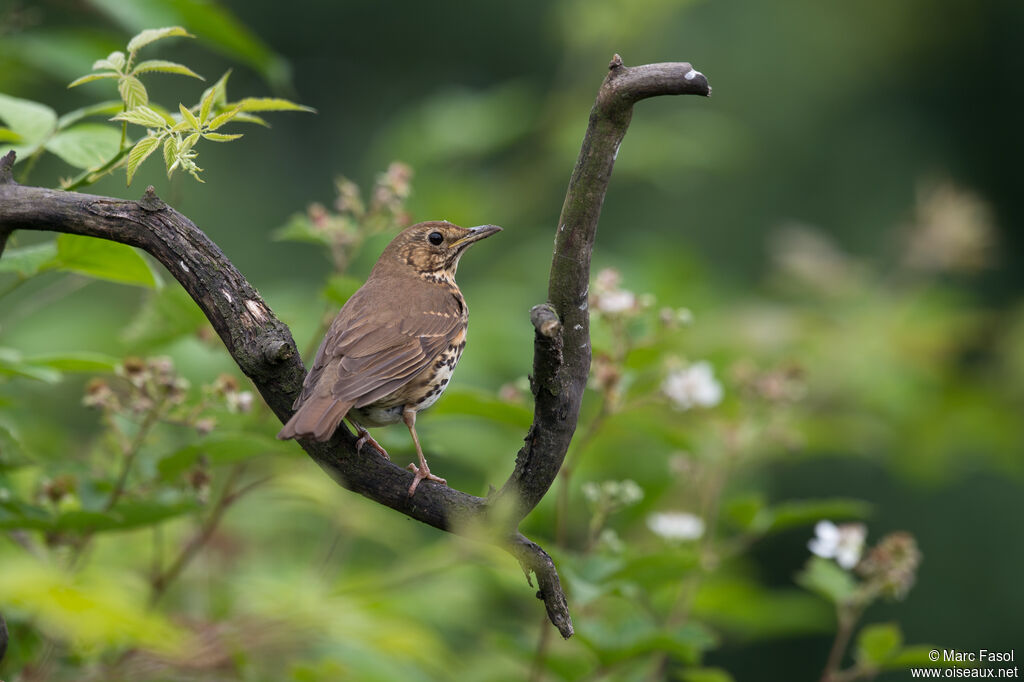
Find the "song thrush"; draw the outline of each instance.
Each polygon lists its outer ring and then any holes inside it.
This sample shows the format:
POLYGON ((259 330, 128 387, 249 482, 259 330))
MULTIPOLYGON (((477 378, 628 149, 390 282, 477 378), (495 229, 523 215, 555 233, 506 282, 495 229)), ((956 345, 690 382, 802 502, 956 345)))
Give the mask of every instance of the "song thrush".
POLYGON ((420 464, 407 466, 416 475, 408 491, 411 497, 423 479, 447 483, 430 472, 415 430, 416 413, 431 406, 445 390, 466 343, 468 309, 454 277, 460 258, 470 245, 502 229, 494 224, 465 229, 442 220, 415 224, 397 235, 384 250, 364 284, 341 308, 320 346, 294 406, 295 413, 278 434, 278 439, 309 438, 326 442, 346 416, 358 432, 357 451, 368 442, 387 458, 387 453, 365 429, 405 421, 415 446, 420 464))

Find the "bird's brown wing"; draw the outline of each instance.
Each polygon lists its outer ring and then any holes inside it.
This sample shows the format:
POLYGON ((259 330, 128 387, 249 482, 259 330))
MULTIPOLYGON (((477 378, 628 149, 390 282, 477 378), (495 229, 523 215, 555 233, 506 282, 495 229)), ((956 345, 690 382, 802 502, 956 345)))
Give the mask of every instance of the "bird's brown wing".
POLYGON ((419 287, 415 297, 406 296, 408 289, 399 283, 371 279, 347 301, 333 322, 318 351, 301 393, 294 406, 298 411, 278 436, 283 438, 306 435, 328 439, 349 409, 370 404, 392 393, 429 365, 461 331, 463 320, 462 303, 443 287, 431 287, 426 293, 419 287))

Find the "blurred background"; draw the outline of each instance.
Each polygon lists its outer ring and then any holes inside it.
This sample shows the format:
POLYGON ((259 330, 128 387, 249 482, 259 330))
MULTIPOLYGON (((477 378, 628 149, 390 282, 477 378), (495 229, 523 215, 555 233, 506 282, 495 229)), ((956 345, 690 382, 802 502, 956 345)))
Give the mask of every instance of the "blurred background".
MULTIPOLYGON (((838 3, 669 0, 529 0, 517 3, 240 2, 185 0, 5 0, 0 7, 0 94, 46 104, 59 114, 118 96, 110 80, 66 88, 141 29, 180 24, 197 37, 153 44, 145 56, 186 63, 208 83, 158 73, 145 80, 151 97, 174 111, 230 69, 229 96, 283 96, 318 111, 267 114, 271 129, 248 125, 232 144, 200 143, 204 185, 179 172, 169 181, 155 154, 127 188, 122 170, 81 191, 133 199, 148 185, 211 236, 291 329, 305 354, 316 349, 324 320, 359 282, 405 217, 505 227, 463 260, 458 279, 472 311, 470 341, 449 394, 417 423, 433 469, 461 490, 481 495, 507 478, 529 419, 530 305, 544 301, 553 230, 596 92, 614 52, 628 64, 687 60, 709 77, 713 97, 661 98, 638 104, 606 197, 593 259, 608 299, 595 299, 595 373, 567 474, 523 526, 556 557, 569 591, 578 636, 560 642, 510 557, 418 525, 338 488, 292 445, 273 444, 274 421, 260 404, 246 410, 245 383, 202 389, 236 368, 164 271, 162 289, 120 285, 57 269, 32 276, 0 271, 0 365, 0 528, 0 607, 12 631, 3 679, 688 679, 816 679, 824 668, 848 594, 816 583, 807 544, 819 519, 865 523, 869 547, 896 530, 910 533, 923 556, 912 589, 893 600, 873 593, 856 625, 896 622, 907 646, 1007 650, 1024 645, 1024 549, 1019 530, 1024 504, 1024 245, 1017 159, 1024 146, 1018 111, 1024 103, 1024 5, 1014 0, 838 3), (189 425, 161 424, 138 450, 126 500, 168 500, 159 514, 126 524, 97 520, 117 475, 116 434, 138 434, 137 420, 82 398, 100 375, 130 387, 134 357, 171 357, 175 367, 146 366, 188 380, 189 425), (358 216, 336 184, 341 175, 359 187, 366 205, 384 187, 387 221, 358 216), (710 363, 712 391, 689 402, 674 389, 701 360, 710 363), (340 221, 348 255, 342 264, 312 231, 326 220, 340 221), (664 531, 657 514, 700 520, 699 533, 664 531), (198 536, 201 549, 164 585, 177 552, 198 536), (218 490, 247 492, 217 516, 218 490), (178 644, 197 633, 207 644, 183 656, 178 644), (71 590, 93 610, 52 595, 71 590), (40 361, 74 355, 100 364, 40 361), (218 425, 195 425, 208 409, 218 425)), ((842 667, 896 681, 919 649, 875 651, 863 640, 852 645, 842 667)), ((51 187, 80 171, 46 153, 23 182, 51 187)), ((399 464, 412 452, 403 429, 384 429, 378 437, 399 464)), ((53 237, 18 233, 9 248, 26 249, 53 237)), ((873 580, 865 570, 832 572, 863 587, 873 580)))

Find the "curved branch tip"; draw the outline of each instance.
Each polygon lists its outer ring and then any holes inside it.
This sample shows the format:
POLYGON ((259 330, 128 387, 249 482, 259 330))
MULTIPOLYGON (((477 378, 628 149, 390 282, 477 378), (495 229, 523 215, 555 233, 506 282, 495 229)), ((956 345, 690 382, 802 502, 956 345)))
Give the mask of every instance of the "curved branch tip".
POLYGON ((13 178, 13 173, 12 169, 16 158, 16 154, 14 150, 11 150, 0 159, 0 184, 16 184, 13 178))

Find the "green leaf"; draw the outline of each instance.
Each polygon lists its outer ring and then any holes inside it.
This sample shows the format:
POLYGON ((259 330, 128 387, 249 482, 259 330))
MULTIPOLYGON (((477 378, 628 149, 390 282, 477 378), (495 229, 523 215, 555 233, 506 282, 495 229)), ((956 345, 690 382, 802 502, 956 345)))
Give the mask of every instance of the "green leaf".
POLYGON ((23 247, 7 249, 0 260, 0 272, 14 272, 25 278, 33 276, 44 270, 56 267, 57 251, 56 243, 52 241, 23 247))
POLYGON ((120 51, 114 51, 105 58, 95 61, 92 66, 92 71, 97 71, 107 69, 119 72, 123 71, 126 61, 126 57, 124 53, 120 51))
POLYGON ((239 115, 240 110, 237 106, 218 115, 211 120, 209 124, 209 130, 216 130, 239 115))
POLYGON ((148 94, 146 88, 139 79, 133 76, 125 76, 119 81, 118 88, 121 98, 128 110, 148 104, 148 94))
POLYGON ((200 121, 204 124, 208 121, 214 103, 214 99, 216 94, 214 90, 210 88, 204 95, 201 101, 199 117, 200 121))
POLYGON ((58 132, 46 142, 45 148, 76 168, 85 169, 101 165, 117 154, 120 149, 121 132, 111 126, 94 123, 83 123, 58 132))
POLYGON ((298 104, 282 98, 276 98, 264 97, 262 98, 245 98, 237 102, 232 103, 231 106, 237 107, 244 112, 267 111, 300 111, 316 113, 315 109, 307 106, 298 104))
POLYGON ((87 352, 83 351, 40 355, 25 358, 25 363, 35 366, 49 368, 62 372, 85 373, 95 373, 114 372, 121 362, 116 358, 99 353, 87 352))
POLYGON ((693 614, 716 626, 734 633, 744 639, 776 639, 809 634, 821 634, 833 631, 835 626, 834 608, 817 597, 800 589, 767 589, 756 582, 743 578, 727 578, 711 575, 701 586, 693 601, 693 614))
POLYGON ((52 517, 46 509, 16 500, 2 500, 0 504, 0 529, 9 530, 21 529, 40 530, 48 530, 52 524, 52 517))
POLYGON ((126 167, 127 171, 127 183, 130 185, 132 179, 139 165, 160 146, 162 140, 160 136, 150 135, 140 140, 132 149, 129 153, 126 167))
POLYGON ((609 579, 628 580, 653 588, 665 583, 676 584, 685 576, 699 566, 699 558, 697 550, 679 547, 648 554, 642 554, 629 558, 623 566, 611 575, 609 579))
POLYGON ((226 106, 227 99, 226 90, 226 84, 232 70, 227 70, 218 81, 204 91, 200 100, 202 102, 210 98, 212 106, 216 109, 220 109, 226 106))
POLYGON ((203 135, 204 139, 219 142, 233 141, 243 136, 242 134, 231 134, 209 133, 203 135))
POLYGON ((188 124, 192 130, 199 131, 202 129, 202 123, 189 109, 182 104, 179 103, 179 110, 183 118, 183 121, 188 123, 188 124))
MULTIPOLYGON (((324 297, 340 306, 344 304, 363 284, 362 280, 349 276, 348 275, 330 275, 323 292, 324 297)), ((274 238, 279 239, 285 238, 278 234, 274 238)))
POLYGON ((48 106, 28 100, 13 97, 0 93, 0 117, 9 130, 21 137, 21 143, 14 147, 5 145, 0 147, 0 155, 13 148, 18 156, 18 161, 23 161, 43 143, 56 128, 57 114, 48 106))
POLYGON ((881 666, 897 655, 903 641, 903 635, 898 625, 891 623, 865 626, 858 635, 856 647, 856 656, 859 663, 871 668, 876 668, 881 666))
POLYGON ((164 141, 163 148, 163 157, 168 176, 169 179, 172 171, 172 165, 177 154, 177 138, 173 135, 167 135, 164 141))
POLYGON ((102 116, 108 119, 123 110, 123 102, 119 100, 111 100, 73 110, 63 115, 57 120, 57 129, 60 130, 67 128, 73 124, 84 118, 92 116, 102 116))
POLYGON ((215 431, 199 442, 187 446, 161 458, 156 467, 162 479, 169 481, 174 480, 196 463, 201 455, 205 455, 212 465, 232 463, 267 454, 291 452, 286 445, 274 438, 265 435, 246 432, 219 432, 215 431))
POLYGON ((8 128, 0 127, 0 142, 21 142, 23 138, 19 135, 13 131, 8 128))
POLYGON ((487 392, 480 390, 462 388, 446 390, 443 400, 439 401, 432 409, 432 413, 436 415, 465 416, 475 416, 523 428, 529 427, 532 422, 533 414, 531 410, 522 405, 506 402, 487 392))
POLYGON ((169 504, 139 501, 122 503, 107 511, 74 510, 61 513, 53 522, 52 529, 56 531, 87 532, 103 532, 128 530, 155 525, 172 518, 186 514, 192 513, 201 508, 195 501, 180 501, 169 504))
POLYGON ((156 41, 175 36, 188 37, 194 37, 183 28, 179 26, 168 27, 153 29, 147 29, 140 32, 130 40, 127 46, 128 52, 133 54, 143 47, 156 41))
POLYGON ((155 72, 177 74, 192 77, 201 80, 206 80, 201 76, 186 66, 178 63, 165 60, 146 60, 138 64, 132 71, 133 74, 139 74, 151 72, 155 72))
MULTIPOLYGON (((287 223, 274 231, 271 237, 276 241, 292 241, 325 245, 330 245, 330 239, 323 231, 316 228, 305 213, 295 213, 289 218, 287 223)), ((357 281, 352 278, 344 278, 338 282, 343 284, 339 290, 333 292, 330 280, 325 291, 326 298, 343 303, 356 290, 361 283, 349 291, 349 283, 344 283, 344 279, 357 281)))
POLYGON ((774 532, 799 526, 810 525, 824 519, 838 520, 861 519, 868 517, 873 509, 871 504, 861 500, 845 498, 828 498, 816 500, 798 500, 781 503, 769 509, 767 517, 763 519, 766 523, 765 532, 774 532))
POLYGON ((578 633, 579 640, 594 653, 603 665, 608 666, 656 652, 669 653, 681 662, 693 664, 698 662, 701 652, 717 644, 717 637, 701 624, 691 621, 685 625, 674 628, 664 629, 645 623, 628 622, 616 628, 597 623, 587 631, 578 633))
POLYGON ((25 363, 20 352, 11 348, 0 347, 0 377, 16 377, 32 379, 46 383, 58 383, 62 377, 61 372, 45 367, 38 367, 25 363))
POLYGON ((131 247, 102 239, 62 233, 57 239, 58 258, 62 269, 109 281, 152 288, 157 287, 159 282, 156 275, 144 258, 131 247))
POLYGON ((114 71, 104 71, 102 72, 88 74, 78 78, 68 84, 67 88, 72 88, 87 83, 100 80, 119 78, 120 74, 114 71))
POLYGON ((124 341, 135 346, 149 347, 162 345, 186 336, 194 334, 207 323, 207 319, 192 298, 180 286, 168 286, 150 294, 145 304, 139 308, 137 315, 123 332, 124 341))
POLYGON ((153 109, 147 106, 141 106, 130 110, 119 113, 112 120, 124 121, 149 128, 160 129, 165 128, 168 124, 167 120, 159 113, 153 109))
POLYGON ((832 561, 814 555, 808 562, 804 569, 796 577, 796 582, 804 588, 816 593, 837 604, 844 603, 852 597, 857 588, 854 578, 832 561))
POLYGON ((268 128, 272 126, 264 119, 253 114, 239 112, 236 116, 232 117, 235 122, 253 123, 268 128))

